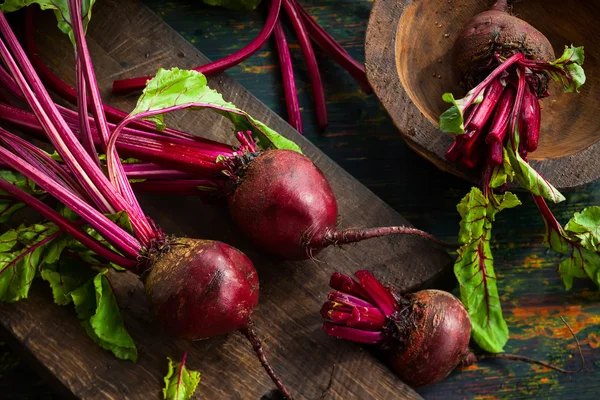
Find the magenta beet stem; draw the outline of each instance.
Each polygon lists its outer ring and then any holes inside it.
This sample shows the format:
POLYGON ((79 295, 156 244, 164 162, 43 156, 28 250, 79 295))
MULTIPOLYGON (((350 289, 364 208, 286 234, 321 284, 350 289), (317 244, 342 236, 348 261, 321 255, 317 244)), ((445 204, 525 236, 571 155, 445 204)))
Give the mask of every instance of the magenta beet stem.
POLYGON ((362 306, 363 307, 371 307, 374 305, 367 301, 343 292, 337 291, 328 293, 328 300, 335 303, 338 303, 345 306, 352 307, 362 306))
MULTIPOLYGON (((35 13, 39 10, 34 7, 27 7, 25 11, 25 25, 24 42, 30 61, 35 68, 39 76, 46 85, 59 96, 73 104, 77 104, 78 92, 55 75, 45 64, 41 58, 37 53, 34 37, 35 28, 34 19, 35 13)), ((153 123, 149 121, 136 121, 132 124, 135 128, 150 132, 161 133, 165 135, 187 139, 195 137, 191 134, 170 128, 167 128, 163 131, 158 131, 153 123)), ((128 113, 108 105, 104 104, 102 107, 107 119, 114 123, 118 123, 129 114, 128 113)), ((12 85, 2 80, 8 74, 2 74, 2 68, 0 68, 0 80, 5 87, 14 95, 18 97, 22 96, 19 90, 15 91, 14 81, 12 85)), ((88 107, 91 103, 88 98, 88 107)))
MULTIPOLYGON (((566 235, 562 226, 556 219, 546 202, 544 198, 540 196, 532 194, 535 203, 538 208, 547 227, 548 231, 553 230, 560 233, 564 237, 566 235)), ((548 238, 549 243, 551 238, 548 238)))
MULTIPOLYGON (((219 175, 223 168, 215 162, 219 155, 230 157, 236 154, 231 147, 220 146, 228 150, 219 150, 210 143, 187 139, 169 137, 125 127, 117 142, 117 149, 122 156, 132 157, 154 162, 194 174, 198 176, 210 177, 219 175)), ((4 104, 0 103, 0 119, 10 122, 33 133, 45 136, 45 131, 35 116, 29 112, 4 104)), ((68 123, 73 130, 79 129, 78 118, 69 110, 58 107, 68 123)), ((100 149, 100 140, 95 128, 91 128, 92 138, 96 146, 100 149)), ((246 147, 255 149, 254 145, 245 140, 246 147)), ((108 126, 114 127, 113 123, 108 126)))
POLYGON ((451 145, 449 149, 446 151, 445 156, 446 159, 451 162, 456 162, 462 154, 461 145, 460 147, 459 138, 463 135, 457 135, 451 145))
POLYGON ((468 136, 468 131, 481 131, 492 114, 493 111, 505 88, 498 77, 485 89, 484 97, 477 110, 473 114, 471 119, 466 128, 467 132, 464 134, 468 136))
POLYGON ((334 308, 333 303, 329 302, 324 304, 321 310, 321 314, 323 318, 333 322, 337 324, 344 324, 351 318, 352 314, 352 308, 344 309, 340 309, 334 308))
POLYGON ((383 340, 383 336, 382 332, 375 332, 352 328, 328 322, 324 322, 323 329, 326 334, 330 336, 355 342, 367 344, 378 344, 383 340))
POLYGON ((504 156, 503 151, 503 143, 494 139, 488 143, 488 159, 489 165, 502 165, 504 156))
POLYGON ((323 86, 317 62, 311 42, 303 22, 300 18, 298 12, 292 0, 283 0, 283 6, 289 18, 298 40, 302 52, 304 57, 312 87, 313 98, 315 105, 316 116, 318 125, 320 129, 325 129, 328 125, 328 119, 323 86))
POLYGON ((286 103, 288 116, 288 123, 299 132, 303 133, 302 123, 299 104, 295 82, 292 62, 284 30, 279 20, 275 26, 274 33, 279 57, 286 103))
POLYGON ((513 106, 516 99, 516 90, 509 84, 504 91, 500 99, 486 139, 486 143, 489 143, 493 141, 503 142, 506 136, 508 129, 512 106, 513 106))
MULTIPOLYGON (((194 68, 197 71, 207 75, 219 73, 240 63, 248 58, 261 48, 270 36, 275 26, 279 16, 282 0, 272 0, 269 10, 268 17, 262 30, 256 38, 245 47, 230 55, 219 60, 194 68)), ((119 93, 134 90, 139 90, 144 88, 148 80, 154 78, 151 76, 113 81, 113 93, 119 93)))
POLYGON ((480 83, 474 88, 469 92, 472 93, 470 101, 466 102, 463 107, 466 109, 470 107, 473 103, 486 88, 497 78, 506 71, 509 67, 518 62, 524 59, 524 55, 521 53, 517 53, 510 57, 505 60, 480 83))
POLYGON ((43 171, 36 168, 8 150, 0 146, 0 157, 8 163, 12 168, 25 176, 47 192, 56 198, 88 222, 93 227, 107 240, 126 256, 133 259, 137 258, 142 250, 142 246, 138 240, 134 237, 111 221, 104 215, 79 197, 73 191, 51 177, 43 171))
MULTIPOLYGON (((510 128, 510 137, 511 145, 514 151, 517 152, 518 148, 516 145, 516 134, 517 132, 521 106, 522 106, 526 83, 525 78, 525 69, 523 66, 519 66, 518 69, 519 77, 515 102, 511 113, 510 128)), ((519 137, 520 140, 520 134, 519 137)))
POLYGON ((379 331, 383 329, 387 321, 386 317, 378 308, 370 307, 355 307, 352 311, 351 318, 346 323, 347 326, 370 331, 379 331))
POLYGON ((99 168, 101 166, 98 154, 95 148, 92 135, 88 110, 87 88, 83 71, 81 59, 76 61, 76 84, 79 94, 77 101, 77 108, 79 111, 78 116, 80 131, 80 138, 82 145, 99 168))
POLYGON ((354 78, 356 82, 360 85, 364 92, 368 94, 372 93, 372 89, 367 79, 364 66, 356 60, 311 17, 298 1, 293 0, 295 6, 299 13, 312 40, 326 53, 331 57, 354 78))
POLYGON ((338 272, 334 272, 331 276, 329 283, 329 286, 334 289, 340 291, 347 293, 359 298, 372 302, 367 293, 362 288, 359 283, 355 281, 352 277, 342 274, 338 272))
POLYGON ((200 196, 200 197, 220 195, 221 186, 214 183, 213 181, 201 179, 145 179, 144 181, 131 183, 133 188, 142 192, 160 194, 186 196, 200 196))
POLYGON ((519 124, 519 129, 520 137, 525 144, 525 148, 527 152, 533 152, 537 150, 539 138, 541 121, 541 111, 538 98, 537 97, 532 90, 529 84, 526 84, 524 90, 523 102, 521 108, 519 124))
MULTIPOLYGON (((69 14, 78 18, 71 18, 71 25, 76 46, 76 60, 82 69, 91 102, 91 109, 99 136, 102 149, 110 157, 110 151, 106 147, 110 133, 107 120, 102 107, 103 105, 94 70, 88 48, 81 16, 82 12, 81 0, 68 0, 69 14)), ((109 176, 111 182, 125 200, 125 205, 121 208, 127 211, 136 232, 145 245, 157 237, 152 225, 148 221, 131 187, 115 149, 113 156, 116 161, 112 172, 109 176)), ((87 111, 87 101, 79 103, 84 103, 87 111)))
POLYGON ((139 162, 141 163, 128 164, 124 164, 123 167, 128 179, 163 179, 167 180, 172 179, 197 179, 197 176, 178 170, 165 168, 159 165, 145 162, 139 162))
POLYGON ((24 203, 29 207, 38 212, 43 216, 54 223, 66 233, 70 235, 95 253, 111 262, 133 271, 137 268, 137 262, 131 259, 126 258, 108 249, 101 243, 78 228, 73 222, 68 220, 63 216, 40 200, 0 178, 0 189, 10 194, 15 198, 24 203))
POLYGON ((381 284, 369 271, 361 270, 354 274, 363 289, 367 292, 370 297, 383 313, 387 318, 398 310, 398 305, 394 297, 386 287, 381 284))

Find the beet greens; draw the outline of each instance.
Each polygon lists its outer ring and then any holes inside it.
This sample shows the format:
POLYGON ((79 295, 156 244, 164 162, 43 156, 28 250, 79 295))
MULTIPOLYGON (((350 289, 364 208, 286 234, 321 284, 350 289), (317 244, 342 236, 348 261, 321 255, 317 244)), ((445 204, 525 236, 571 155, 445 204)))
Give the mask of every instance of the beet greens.
POLYGON ((167 374, 164 378, 165 386, 163 389, 163 398, 170 400, 191 399, 200 381, 200 373, 198 372, 189 370, 186 366, 187 353, 184 353, 181 362, 175 362, 170 358, 168 358, 168 370, 167 374))
POLYGON ((562 84, 564 92, 578 92, 585 81, 585 75, 581 66, 584 61, 583 47, 567 46, 561 57, 556 60, 551 45, 543 35, 529 24, 509 14, 507 0, 500 0, 489 10, 475 16, 459 36, 454 46, 455 69, 463 84, 469 91, 462 99, 455 99, 451 93, 444 94, 443 100, 453 105, 440 116, 440 130, 455 135, 455 140, 446 153, 447 160, 481 170, 481 188, 473 188, 457 207, 461 218, 459 240, 461 246, 455 266, 455 273, 460 284, 461 298, 470 315, 474 340, 484 350, 494 353, 501 352, 509 336, 508 328, 502 314, 490 244, 492 224, 498 212, 521 204, 516 195, 505 190, 508 183, 516 181, 533 196, 547 227, 546 246, 569 256, 559 265, 559 272, 567 288, 571 288, 573 277, 588 277, 600 286, 600 254, 597 245, 599 216, 596 206, 575 215, 564 230, 549 210, 546 199, 556 203, 563 201, 565 197, 528 164, 528 154, 536 150, 540 139, 541 99, 549 95, 548 84, 551 79, 562 84))

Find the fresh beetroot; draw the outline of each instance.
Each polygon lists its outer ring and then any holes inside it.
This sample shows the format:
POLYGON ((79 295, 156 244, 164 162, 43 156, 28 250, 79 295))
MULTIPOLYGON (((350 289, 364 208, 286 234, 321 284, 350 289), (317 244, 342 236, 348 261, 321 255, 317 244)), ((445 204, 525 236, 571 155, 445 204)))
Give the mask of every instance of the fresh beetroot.
POLYGON ((555 57, 553 47, 544 35, 528 23, 510 14, 507 0, 498 0, 490 9, 479 14, 470 20, 455 42, 453 50, 455 71, 461 81, 471 87, 486 77, 494 65, 492 61, 496 53, 506 56, 519 52, 523 53, 527 59, 553 61, 555 57))
POLYGON ((160 250, 157 256, 149 258, 150 262, 144 286, 154 308, 159 322, 172 335, 189 340, 202 340, 239 331, 247 337, 264 368, 286 399, 293 399, 289 391, 275 372, 266 358, 260 341, 253 328, 250 316, 258 304, 259 292, 259 284, 257 272, 248 257, 238 250, 222 242, 183 238, 173 239, 160 250))
POLYGON ((420 386, 433 384, 442 380, 455 369, 470 352, 468 347, 471 333, 471 326, 467 311, 459 300, 449 293, 437 290, 427 290, 401 296, 397 293, 385 287, 369 271, 359 271, 355 274, 357 281, 338 273, 332 275, 330 286, 338 291, 330 293, 328 299, 322 310, 322 314, 326 321, 323 327, 328 335, 358 342, 377 345, 383 351, 386 360, 395 373, 411 386, 420 386), (347 289, 351 284, 362 288, 362 293, 347 289), (367 326, 364 321, 374 321, 367 326), (375 314, 380 318, 373 318, 375 314))
POLYGON ((320 311, 324 319, 323 330, 330 336, 370 345, 376 345, 383 354, 384 358, 393 371, 409 385, 417 387, 435 384, 445 378, 457 367, 470 365, 486 358, 505 359, 533 363, 556 370, 562 373, 575 373, 581 371, 568 371, 540 361, 510 354, 474 354, 469 347, 471 332, 471 324, 467 311, 458 298, 449 293, 438 290, 425 290, 410 294, 400 294, 396 289, 385 287, 370 272, 362 270, 355 273, 356 280, 351 277, 336 272, 331 276, 330 285, 335 291, 329 293, 328 298, 320 311))
POLYGON ((326 178, 314 163, 298 152, 286 150, 273 150, 260 153, 254 157, 241 163, 241 167, 232 169, 237 180, 233 190, 228 197, 230 212, 236 225, 257 245, 270 252, 291 260, 299 260, 311 257, 324 248, 333 245, 341 245, 387 235, 398 234, 416 235, 439 243, 444 244, 431 235, 416 229, 404 226, 363 229, 336 230, 338 211, 336 198, 326 178))
MULTIPOLYGON (((443 131, 456 134, 455 142, 446 154, 448 160, 454 162, 462 158, 462 164, 469 168, 486 167, 490 169, 502 162, 501 147, 497 140, 502 138, 502 146, 509 142, 514 143, 514 130, 520 131, 519 155, 526 161, 528 154, 537 150, 540 131, 541 111, 539 100, 549 95, 548 84, 550 78, 562 82, 566 91, 576 91, 586 79, 580 66, 583 62, 583 48, 566 48, 562 57, 557 61, 551 44, 542 33, 526 22, 510 14, 507 0, 498 0, 490 9, 473 17, 455 41, 453 49, 454 69, 460 82, 469 92, 460 105, 453 107, 440 117, 440 126, 443 131), (517 95, 512 94, 518 85, 520 75, 525 75, 525 80, 517 95), (456 107, 461 118, 454 119, 456 107), (506 130, 507 122, 515 116, 513 121, 506 130), (476 139, 484 135, 485 141, 476 139), (469 115, 469 119, 463 119, 463 115, 469 115), (511 135, 505 134, 510 129, 511 135)), ((454 102, 447 94, 443 98, 450 103, 454 102)), ((491 175, 484 168, 483 175, 491 175)))
POLYGON ((191 340, 200 340, 244 329, 248 326, 251 314, 258 304, 259 286, 256 270, 249 259, 237 249, 221 242, 183 238, 169 245, 169 250, 154 262, 145 281, 146 291, 154 306, 158 318, 166 329, 175 336, 191 340))

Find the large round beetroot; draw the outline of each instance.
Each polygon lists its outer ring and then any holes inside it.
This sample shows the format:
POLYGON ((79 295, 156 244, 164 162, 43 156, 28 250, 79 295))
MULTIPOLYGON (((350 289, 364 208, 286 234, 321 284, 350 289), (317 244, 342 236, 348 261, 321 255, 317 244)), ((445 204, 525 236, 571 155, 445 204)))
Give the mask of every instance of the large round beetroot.
POLYGON ((298 152, 287 150, 271 150, 257 154, 246 161, 247 154, 235 163, 233 174, 239 177, 234 189, 228 196, 229 209, 235 223, 255 244, 268 251, 289 260, 298 260, 310 258, 324 248, 333 245, 341 245, 361 241, 371 238, 396 234, 405 234, 419 236, 446 245, 427 233, 408 226, 398 226, 374 228, 354 228, 337 230, 338 208, 336 199, 331 187, 320 169, 309 159, 298 152))
POLYGON ((183 238, 171 245, 169 251, 157 260, 150 271, 145 283, 147 293, 163 326, 173 335, 190 340, 204 339, 233 332, 247 327, 252 312, 258 304, 259 284, 256 270, 248 257, 238 250, 221 242, 183 238))
POLYGON ((285 150, 263 152, 250 163, 241 176, 240 181, 234 192, 229 198, 229 208, 235 224, 256 244, 290 260, 306 259, 309 254, 311 243, 322 243, 327 232, 335 229, 338 214, 337 203, 331 187, 322 173, 309 159, 297 152, 285 150))
POLYGON ((457 39, 453 47, 454 61, 454 67, 459 79, 470 87, 488 74, 497 64, 493 62, 495 52, 507 58, 518 52, 523 53, 528 59, 553 61, 556 57, 552 46, 546 37, 538 30, 528 23, 508 13, 507 0, 500 0, 489 10, 482 12, 471 19, 457 39))

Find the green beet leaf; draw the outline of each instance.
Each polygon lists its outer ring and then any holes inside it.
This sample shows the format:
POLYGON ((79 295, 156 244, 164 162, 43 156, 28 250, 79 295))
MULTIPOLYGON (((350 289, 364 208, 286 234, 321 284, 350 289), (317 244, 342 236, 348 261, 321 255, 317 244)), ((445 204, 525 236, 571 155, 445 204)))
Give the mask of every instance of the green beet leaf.
POLYGON ((164 378, 165 386, 163 390, 163 396, 165 400, 186 400, 191 399, 200 381, 200 372, 188 370, 185 366, 185 361, 186 355, 185 355, 180 363, 176 363, 170 358, 168 358, 168 373, 164 378))
POLYGON ((72 292, 81 287, 87 282, 91 280, 97 275, 97 271, 87 267, 79 260, 73 257, 62 257, 60 261, 54 264, 49 264, 43 267, 41 271, 41 277, 50 285, 55 303, 62 306, 70 304, 73 300, 72 296, 72 292))
POLYGON ((111 285, 106 275, 109 269, 103 269, 83 285, 70 292, 78 317, 89 336, 103 348, 112 352, 116 357, 137 362, 137 350, 132 338, 127 331, 111 285))
POLYGON ((251 131, 258 146, 262 149, 286 149, 301 152, 300 148, 293 142, 285 138, 231 103, 224 100, 222 95, 208 86, 206 76, 196 71, 173 68, 169 70, 159 69, 155 77, 148 82, 135 108, 129 115, 133 116, 143 113, 147 113, 144 118, 153 121, 160 130, 166 127, 164 120, 164 112, 171 111, 175 108, 209 109, 229 119, 233 124, 236 131, 251 131))
POLYGON ((496 281, 490 244, 492 223, 495 219, 496 214, 504 209, 516 207, 521 204, 517 197, 509 192, 502 195, 493 195, 490 202, 477 187, 473 187, 470 193, 464 197, 457 207, 462 219, 460 223, 459 242, 461 246, 454 266, 454 270, 460 285, 460 293, 461 299, 469 314, 472 326, 472 337, 479 346, 486 351, 494 353, 502 352, 509 335, 508 328, 503 317, 496 281))
POLYGON ((213 6, 218 6, 233 10, 251 11, 255 9, 263 0, 203 0, 204 3, 213 6))
POLYGON ((510 162, 506 149, 503 149, 503 163, 494 167, 491 174, 490 179, 489 187, 493 189, 498 188, 502 186, 508 182, 513 182, 515 174, 510 162))
MULTIPOLYGON (((39 195, 44 193, 36 187, 34 183, 17 172, 6 170, 0 170, 0 178, 16 186, 30 194, 39 195)), ((0 191, 0 223, 7 222, 14 213, 25 207, 24 203, 19 202, 9 194, 1 190, 0 191)))
POLYGON ((574 279, 587 278, 591 280, 600 288, 600 207, 594 206, 575 214, 564 228, 546 223, 547 232, 544 243, 547 247, 566 256, 559 265, 558 271, 567 290, 572 289, 574 279))
MULTIPOLYGON (((38 4, 42 10, 53 10, 58 22, 58 26, 61 31, 68 35, 74 45, 75 43, 72 29, 68 3, 68 0, 5 0, 3 4, 0 5, 0 10, 5 13, 9 12, 13 12, 25 7, 35 4, 38 4)), ((95 1, 96 0, 81 0, 82 10, 82 18, 84 30, 86 30, 92 15, 92 7, 95 1)))
POLYGON ((38 271, 48 260, 56 261, 59 250, 54 243, 61 234, 53 224, 48 226, 36 224, 31 227, 22 226, 17 229, 9 230, 0 236, 0 301, 11 302, 26 298, 32 283, 38 271))
POLYGON ((585 83, 586 79, 585 73, 582 67, 584 60, 584 46, 576 47, 572 46, 565 46, 565 50, 560 58, 554 61, 549 63, 549 65, 560 69, 562 71, 549 70, 548 73, 554 80, 562 84, 564 92, 579 92, 579 88, 585 83))
MULTIPOLYGON (((98 256, 88 248, 69 236, 68 249, 73 253, 77 254, 81 261, 91 266, 102 267, 105 265, 105 261, 98 258, 98 256)), ((113 214, 105 214, 106 217, 127 232, 132 234, 133 230, 128 214, 124 211, 113 214)), ((118 253, 114 247, 109 243, 89 225, 85 225, 81 227, 86 233, 100 242, 106 247, 118 253)), ((62 207, 60 213, 68 219, 72 221, 80 220, 80 216, 67 207, 62 207)), ((114 270, 122 271, 125 269, 115 264, 111 263, 109 264, 114 270)))
POLYGON ((521 186, 532 193, 557 203, 564 201, 565 197, 560 192, 525 161, 515 149, 518 149, 519 145, 519 138, 518 129, 515 129, 514 140, 514 144, 508 145, 506 149, 511 166, 518 181, 521 186))
POLYGON ((565 227, 565 230, 571 232, 585 248, 594 251, 600 251, 600 206, 594 206, 583 210, 582 212, 575 214, 565 227))
POLYGON ((460 135, 465 133, 464 118, 464 114, 467 108, 474 104, 480 103, 483 99, 483 91, 481 91, 475 99, 477 88, 473 88, 463 99, 455 99, 452 93, 445 93, 442 97, 443 101, 452 104, 450 108, 440 115, 440 128, 443 132, 452 133, 456 135, 460 135))

